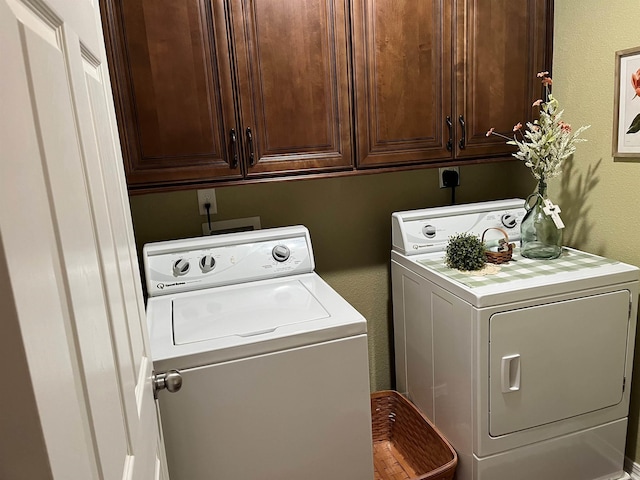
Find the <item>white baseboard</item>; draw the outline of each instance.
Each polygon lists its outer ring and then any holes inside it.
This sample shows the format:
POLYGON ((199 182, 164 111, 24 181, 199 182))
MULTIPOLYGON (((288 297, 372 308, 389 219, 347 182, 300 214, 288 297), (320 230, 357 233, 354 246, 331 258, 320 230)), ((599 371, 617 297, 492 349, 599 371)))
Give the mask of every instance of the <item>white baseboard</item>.
POLYGON ((625 463, 624 467, 625 471, 629 474, 632 480, 640 480, 640 464, 634 462, 630 459, 627 457, 625 457, 625 463))

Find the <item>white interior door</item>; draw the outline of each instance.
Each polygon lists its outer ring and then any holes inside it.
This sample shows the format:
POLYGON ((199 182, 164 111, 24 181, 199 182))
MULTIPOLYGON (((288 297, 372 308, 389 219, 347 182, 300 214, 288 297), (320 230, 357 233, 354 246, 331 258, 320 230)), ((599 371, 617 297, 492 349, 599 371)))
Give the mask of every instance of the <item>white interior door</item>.
POLYGON ((0 479, 166 479, 163 449, 151 386, 151 365, 136 253, 101 29, 97 0, 0 0, 0 222, 0 308, 4 330, 0 340, 0 361, 14 369, 13 386, 0 393, 0 479))

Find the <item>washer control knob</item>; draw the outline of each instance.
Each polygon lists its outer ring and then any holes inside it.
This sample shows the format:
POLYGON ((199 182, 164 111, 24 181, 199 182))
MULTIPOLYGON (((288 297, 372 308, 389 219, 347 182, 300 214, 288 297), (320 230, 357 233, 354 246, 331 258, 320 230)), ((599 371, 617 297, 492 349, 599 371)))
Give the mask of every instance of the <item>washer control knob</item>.
POLYGON ((281 244, 276 246, 272 249, 272 255, 275 260, 279 262, 284 262, 289 259, 290 255, 290 249, 286 246, 281 244))
POLYGON ((513 214, 505 214, 501 216, 501 221, 504 226, 508 228, 512 228, 516 226, 517 223, 516 218, 513 214))
POLYGON ((212 255, 206 255, 201 258, 199 263, 200 265, 201 270, 203 273, 207 273, 213 270, 215 267, 216 262, 212 255))
POLYGON ((189 261, 182 258, 181 258, 174 262, 173 267, 173 272, 174 276, 183 276, 189 271, 190 267, 189 261))
POLYGON ((423 227, 422 231, 425 237, 430 238, 431 238, 435 237, 436 233, 436 227, 430 224, 423 227))

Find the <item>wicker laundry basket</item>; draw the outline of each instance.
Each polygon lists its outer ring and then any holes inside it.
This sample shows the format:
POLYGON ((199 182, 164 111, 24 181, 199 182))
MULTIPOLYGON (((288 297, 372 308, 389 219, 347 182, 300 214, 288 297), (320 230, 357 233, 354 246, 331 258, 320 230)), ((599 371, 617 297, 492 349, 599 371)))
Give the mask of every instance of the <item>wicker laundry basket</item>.
POLYGON ((457 466, 457 454, 447 441, 425 416, 421 414, 413 404, 396 391, 381 391, 371 394, 372 422, 375 480, 452 480, 457 466))

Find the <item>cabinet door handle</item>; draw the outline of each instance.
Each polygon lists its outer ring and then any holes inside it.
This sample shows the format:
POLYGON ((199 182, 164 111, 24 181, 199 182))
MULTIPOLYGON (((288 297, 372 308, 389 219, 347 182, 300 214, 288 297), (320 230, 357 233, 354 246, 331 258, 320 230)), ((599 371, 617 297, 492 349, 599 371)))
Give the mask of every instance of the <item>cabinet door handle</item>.
POLYGON ((247 143, 249 151, 249 164, 254 166, 255 160, 253 141, 253 137, 252 132, 250 127, 247 127, 246 132, 247 143))
POLYGON ((238 160, 237 139, 237 135, 235 129, 232 128, 230 131, 230 139, 232 150, 232 159, 231 168, 237 168, 238 164, 238 160))
POLYGON ((460 140, 459 143, 459 148, 464 151, 466 144, 466 126, 463 115, 459 115, 459 122, 461 126, 462 135, 460 140))
POLYGON ((453 142, 452 133, 452 121, 450 116, 446 116, 446 122, 448 127, 449 133, 449 137, 448 141, 446 145, 446 150, 451 151, 453 147, 452 146, 453 142))

